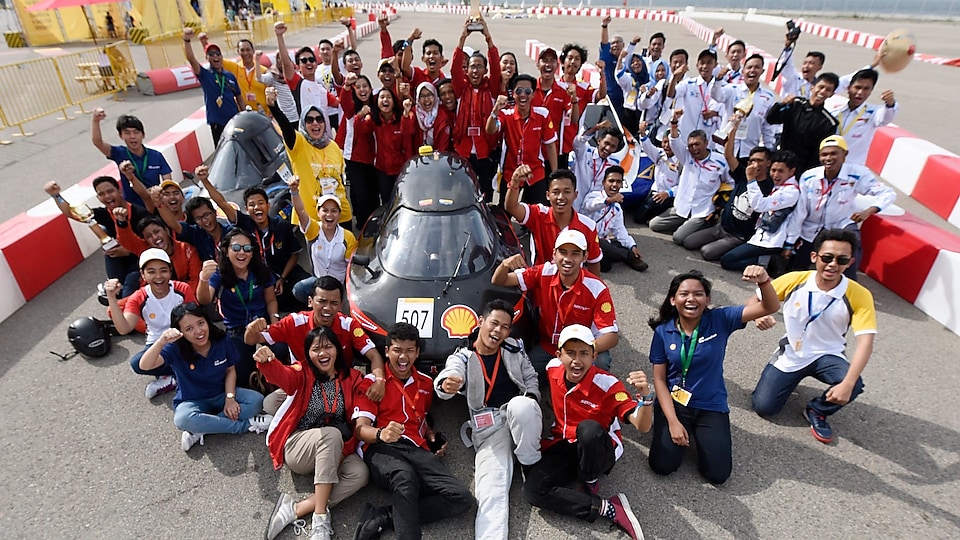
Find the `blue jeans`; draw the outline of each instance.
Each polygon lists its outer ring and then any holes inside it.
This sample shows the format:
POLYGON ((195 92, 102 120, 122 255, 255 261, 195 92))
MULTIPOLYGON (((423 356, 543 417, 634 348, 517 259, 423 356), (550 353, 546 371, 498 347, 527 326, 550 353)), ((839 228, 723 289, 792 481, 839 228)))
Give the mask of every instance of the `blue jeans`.
MULTIPOLYGON (((831 387, 841 382, 848 372, 849 363, 842 358, 834 355, 823 355, 809 365, 795 372, 783 372, 770 363, 764 369, 752 395, 752 407, 759 416, 769 416, 778 413, 783 407, 792 392, 805 377, 813 377, 831 387)), ((821 395, 809 401, 806 406, 823 415, 828 416, 839 411, 844 406, 826 400, 826 389, 821 395)), ((851 393, 850 402, 863 392, 862 378, 858 378, 851 393)))
POLYGON ((142 375, 151 375, 157 377, 173 375, 172 369, 165 363, 151 370, 145 370, 141 368, 139 364, 142 357, 150 345, 147 345, 143 350, 133 355, 129 362, 132 369, 135 373, 142 375))
POLYGON ((225 402, 225 393, 212 398, 200 400, 182 401, 176 407, 174 414, 174 421, 176 428, 196 434, 224 433, 239 434, 247 432, 249 427, 249 419, 259 413, 262 408, 263 397, 259 392, 243 388, 236 388, 236 400, 240 406, 240 412, 237 421, 228 418, 222 413, 225 402))
POLYGON ((748 243, 744 243, 732 249, 724 254, 720 259, 721 267, 728 270, 743 271, 747 266, 759 264, 759 257, 766 255, 772 256, 780 253, 783 249, 774 247, 770 248, 753 245, 748 243))
POLYGON ((112 257, 104 255, 105 270, 108 278, 118 279, 122 284, 130 272, 139 272, 137 256, 132 255, 121 257, 112 257))

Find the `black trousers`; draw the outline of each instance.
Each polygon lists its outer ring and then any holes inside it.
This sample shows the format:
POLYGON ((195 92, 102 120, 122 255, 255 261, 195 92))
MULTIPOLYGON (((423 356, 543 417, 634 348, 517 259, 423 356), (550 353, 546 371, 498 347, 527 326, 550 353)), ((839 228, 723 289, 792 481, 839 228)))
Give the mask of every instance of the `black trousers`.
POLYGON ((524 495, 530 504, 551 510, 564 515, 571 515, 590 522, 596 521, 602 501, 600 497, 567 487, 573 480, 590 481, 598 479, 600 475, 609 473, 616 461, 613 444, 607 429, 595 421, 585 420, 578 425, 576 433, 577 440, 574 444, 565 440, 555 444, 543 452, 541 459, 528 473, 524 487, 524 495))
POLYGON ((477 177, 480 188, 484 198, 484 202, 490 203, 493 199, 494 191, 493 180, 496 175, 497 169, 497 163, 494 162, 491 157, 483 158, 478 158, 474 153, 469 157, 469 161, 477 177))
POLYGON ((616 262, 624 262, 631 259, 633 256, 631 249, 626 248, 618 240, 608 240, 602 237, 599 242, 603 257, 600 262, 601 271, 604 272, 610 271, 616 262))
POLYGON ((357 231, 361 231, 368 218, 383 202, 380 198, 380 191, 378 183, 378 174, 373 165, 350 160, 346 160, 345 168, 346 178, 349 183, 349 194, 353 212, 356 222, 357 231))
POLYGON ((225 125, 217 124, 210 124, 211 131, 215 147, 218 146, 220 140, 223 132, 225 128, 225 125))
POLYGON ((378 190, 381 204, 390 200, 398 177, 398 175, 390 175, 378 169, 376 172, 378 190))
MULTIPOLYGON (((729 419, 729 414, 686 407, 674 402, 677 417, 686 430, 691 443, 696 443, 699 473, 712 484, 721 484, 729 478, 732 468, 732 444, 729 419)), ((677 446, 672 440, 667 420, 658 403, 654 407, 653 434, 648 461, 651 468, 656 474, 667 475, 679 469, 688 447, 677 446)))
POLYGON ((421 525, 464 513, 472 507, 474 500, 468 487, 455 477, 437 456, 404 438, 395 443, 376 443, 365 447, 364 459, 370 470, 371 477, 376 484, 391 493, 394 527, 397 539, 421 539, 421 525))
POLYGON ((633 216, 635 224, 647 224, 652 218, 661 214, 673 206, 674 198, 670 197, 660 203, 656 202, 653 198, 654 193, 650 191, 640 205, 635 210, 633 216))

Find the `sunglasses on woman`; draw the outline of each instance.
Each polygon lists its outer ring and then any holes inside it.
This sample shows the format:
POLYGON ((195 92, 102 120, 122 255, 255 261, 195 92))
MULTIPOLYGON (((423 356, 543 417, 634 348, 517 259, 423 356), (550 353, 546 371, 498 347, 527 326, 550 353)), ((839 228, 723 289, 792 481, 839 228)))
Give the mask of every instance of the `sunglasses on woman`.
POLYGON ((193 314, 202 313, 202 310, 199 305, 195 302, 187 302, 176 306, 171 312, 172 317, 181 317, 188 313, 193 314))
POLYGON ((323 121, 323 117, 321 116, 306 116, 304 119, 304 123, 307 124, 318 123, 322 123, 323 121))
POLYGON ((841 266, 847 265, 851 262, 852 258, 849 256, 842 255, 840 256, 836 256, 832 254, 828 254, 820 255, 818 253, 817 257, 825 264, 830 264, 836 259, 837 263, 841 266))
POLYGON ((246 253, 251 253, 255 247, 251 244, 244 244, 234 243, 229 246, 232 251, 238 253, 242 251, 246 253))
POLYGON ((314 57, 303 57, 299 58, 299 63, 303 64, 312 63, 316 63, 316 58, 314 57))

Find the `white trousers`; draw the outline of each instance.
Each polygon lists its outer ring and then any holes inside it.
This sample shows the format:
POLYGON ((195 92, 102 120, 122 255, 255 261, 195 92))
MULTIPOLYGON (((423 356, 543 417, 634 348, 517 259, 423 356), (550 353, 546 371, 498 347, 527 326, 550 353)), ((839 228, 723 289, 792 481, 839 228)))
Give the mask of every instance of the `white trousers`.
POLYGON ((501 410, 495 412, 501 416, 496 426, 473 436, 476 451, 475 464, 475 493, 478 503, 478 510, 475 526, 475 537, 479 540, 506 540, 508 536, 509 506, 508 502, 514 467, 513 454, 522 465, 532 465, 540 460, 540 440, 542 428, 542 414, 539 404, 530 398, 520 396, 512 398, 501 410))

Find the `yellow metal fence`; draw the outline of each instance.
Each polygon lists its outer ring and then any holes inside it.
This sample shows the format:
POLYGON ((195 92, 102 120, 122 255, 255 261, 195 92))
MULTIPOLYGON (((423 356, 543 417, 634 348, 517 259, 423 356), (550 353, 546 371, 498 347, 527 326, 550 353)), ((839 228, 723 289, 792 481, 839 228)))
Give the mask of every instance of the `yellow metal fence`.
POLYGON ((137 73, 126 40, 104 46, 54 57, 36 59, 14 64, 0 66, 0 121, 3 127, 17 127, 22 135, 28 135, 23 126, 27 122, 60 111, 63 119, 70 119, 67 109, 74 106, 82 107, 82 103, 121 91, 135 85, 137 73))
MULTIPOLYGON (((241 39, 249 39, 260 49, 276 46, 275 33, 273 27, 274 23, 281 20, 287 24, 289 34, 336 21, 343 17, 351 17, 353 13, 352 8, 344 7, 285 14, 274 13, 244 23, 236 22, 232 24, 225 20, 214 27, 196 28, 197 32, 205 32, 211 41, 224 47, 224 51, 233 50, 241 39)), ((160 69, 181 66, 185 63, 183 49, 182 32, 178 30, 159 35, 146 37, 142 42, 145 48, 151 69, 160 69)), ((202 53, 197 45, 193 45, 198 47, 195 51, 198 55, 202 53)))

